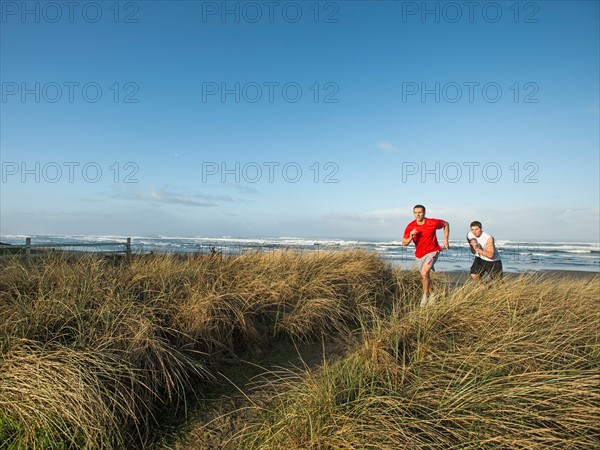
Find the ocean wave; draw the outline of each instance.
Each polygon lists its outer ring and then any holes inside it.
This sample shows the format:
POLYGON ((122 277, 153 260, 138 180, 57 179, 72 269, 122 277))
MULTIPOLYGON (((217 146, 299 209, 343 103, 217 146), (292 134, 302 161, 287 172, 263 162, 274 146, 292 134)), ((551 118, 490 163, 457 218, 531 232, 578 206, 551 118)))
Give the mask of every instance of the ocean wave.
MULTIPOLYGON (((402 246, 400 240, 376 240, 317 238, 306 238, 290 236, 270 237, 244 237, 222 236, 218 237, 158 235, 154 236, 131 236, 133 250, 137 252, 177 252, 181 253, 198 252, 208 252, 212 246, 225 253, 237 253, 249 250, 261 250, 270 251, 281 249, 295 248, 308 251, 324 249, 329 250, 358 248, 376 252, 384 258, 395 263, 413 262, 414 246, 402 246)), ((533 265, 539 267, 552 266, 563 267, 575 267, 579 270, 598 270, 600 248, 597 242, 524 242, 502 240, 496 242, 504 265, 526 269, 533 265)), ((27 237, 31 237, 33 246, 43 245, 85 243, 96 244, 126 243, 126 237, 114 235, 34 235, 13 234, 0 236, 0 242, 15 245, 24 245, 27 237)), ((440 267, 459 261, 464 262, 465 270, 470 266, 472 260, 466 240, 450 240, 450 252, 443 252, 440 262, 440 267)))

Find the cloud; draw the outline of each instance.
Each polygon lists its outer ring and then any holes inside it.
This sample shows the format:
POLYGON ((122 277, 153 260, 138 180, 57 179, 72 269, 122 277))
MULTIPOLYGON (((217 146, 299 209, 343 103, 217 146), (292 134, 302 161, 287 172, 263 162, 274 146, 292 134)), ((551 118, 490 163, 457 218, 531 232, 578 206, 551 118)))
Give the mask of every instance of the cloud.
POLYGON ((404 219, 412 216, 411 212, 406 210, 405 208, 393 208, 391 209, 386 209, 362 212, 331 213, 325 215, 322 217, 326 220, 343 222, 346 221, 363 222, 361 223, 385 222, 391 220, 395 220, 404 219))
MULTIPOLYGON (((427 216, 445 220, 450 223, 450 239, 460 239, 467 233, 471 221, 480 220, 488 231, 498 239, 542 241, 547 240, 597 241, 597 237, 600 233, 600 210, 596 208, 566 208, 547 206, 517 206, 512 208, 467 206, 453 207, 432 204, 427 206, 427 216)), ((348 236, 393 238, 401 235, 406 225, 414 219, 410 208, 393 208, 360 212, 344 212, 330 213, 321 217, 323 229, 335 229, 338 234, 348 236)))
POLYGON ((377 147, 381 150, 385 152, 397 152, 398 148, 390 142, 388 141, 382 141, 377 144, 377 147))
POLYGON ((115 190, 112 196, 114 198, 144 202, 149 203, 158 203, 174 205, 179 205, 195 207, 213 207, 217 206, 221 203, 235 201, 229 196, 225 196, 213 195, 195 192, 193 193, 181 193, 175 192, 166 188, 158 188, 147 191, 115 190))
POLYGON ((239 185, 235 184, 237 185, 230 185, 233 189, 237 191, 241 194, 257 194, 261 192, 253 186, 242 185, 239 185))

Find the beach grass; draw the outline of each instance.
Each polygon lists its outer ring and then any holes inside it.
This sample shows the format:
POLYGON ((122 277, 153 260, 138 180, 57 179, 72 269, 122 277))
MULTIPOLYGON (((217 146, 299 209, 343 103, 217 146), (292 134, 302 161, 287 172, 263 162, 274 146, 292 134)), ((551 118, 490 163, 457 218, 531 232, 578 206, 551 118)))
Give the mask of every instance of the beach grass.
POLYGON ((439 301, 420 309, 420 275, 390 267, 374 253, 355 251, 306 252, 282 251, 237 255, 149 255, 124 258, 53 253, 44 258, 3 258, 0 262, 0 449, 200 448, 313 449, 362 448, 594 448, 600 443, 596 424, 600 422, 600 283, 598 278, 554 279, 537 275, 514 277, 490 288, 473 282, 457 289, 441 274, 433 275, 439 301), (314 349, 295 366, 286 364, 302 346, 314 349), (252 382, 243 382, 258 372, 263 374, 252 382), (231 380, 229 389, 223 387, 223 380, 231 380))
POLYGON ((370 321, 392 297, 396 286, 392 271, 374 255, 362 252, 316 253, 301 255, 294 252, 278 252, 270 254, 251 253, 237 257, 162 255, 139 256, 128 260, 89 255, 50 254, 44 258, 10 258, 1 260, 0 285, 0 439, 5 448, 135 448, 147 442, 162 410, 175 404, 184 405, 198 386, 209 388, 216 372, 243 354, 267 350, 272 339, 307 341, 316 336, 332 336, 337 333, 349 333, 358 323, 370 321))
POLYGON ((437 304, 387 318, 351 345, 342 359, 299 374, 291 370, 258 387, 262 394, 254 396, 258 419, 244 427, 234 438, 232 448, 266 449, 287 448, 376 448, 383 449, 408 448, 599 448, 600 396, 599 346, 600 300, 598 281, 547 281, 531 276, 524 276, 492 289, 478 287, 458 290, 437 304))

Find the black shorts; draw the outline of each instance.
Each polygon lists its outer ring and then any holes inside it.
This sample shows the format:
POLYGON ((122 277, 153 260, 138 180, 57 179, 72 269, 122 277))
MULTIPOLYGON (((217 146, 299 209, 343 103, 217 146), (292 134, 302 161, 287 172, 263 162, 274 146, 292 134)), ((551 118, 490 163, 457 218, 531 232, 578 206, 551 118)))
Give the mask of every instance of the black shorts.
POLYGON ((502 278, 503 269, 501 260, 493 261, 488 261, 478 257, 475 257, 472 265, 470 269, 470 274, 477 274, 481 276, 487 273, 492 277, 497 278, 502 278))

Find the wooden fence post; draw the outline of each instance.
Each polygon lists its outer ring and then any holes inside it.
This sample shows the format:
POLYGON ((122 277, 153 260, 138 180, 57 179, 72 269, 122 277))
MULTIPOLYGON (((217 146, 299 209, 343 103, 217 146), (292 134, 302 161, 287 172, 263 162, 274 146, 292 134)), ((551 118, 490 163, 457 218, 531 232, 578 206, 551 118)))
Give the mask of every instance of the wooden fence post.
POLYGON ((126 249, 126 253, 128 260, 131 256, 131 238, 129 237, 127 238, 126 249))
POLYGON ((31 237, 27 237, 26 240, 25 249, 25 253, 26 255, 30 255, 31 253, 31 237))

